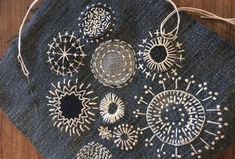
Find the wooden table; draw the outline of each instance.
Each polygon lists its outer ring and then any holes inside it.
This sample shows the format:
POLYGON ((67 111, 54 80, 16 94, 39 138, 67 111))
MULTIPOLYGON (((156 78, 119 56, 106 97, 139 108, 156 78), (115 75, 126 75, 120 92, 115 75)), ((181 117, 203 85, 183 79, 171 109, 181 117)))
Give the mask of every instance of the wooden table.
MULTIPOLYGON (((0 159, 42 159, 38 153, 32 145, 12 124, 4 113, 0 111, 0 159)), ((10 45, 11 40, 17 37, 17 33, 21 22, 24 15, 28 7, 32 0, 0 0, 0 57, 2 57, 10 45)), ((235 17, 235 0, 174 0, 178 6, 188 6, 200 8, 205 9, 218 15, 225 17, 235 17)), ((235 43, 235 26, 228 25, 221 22, 210 21, 200 20, 201 21, 212 29, 217 32, 231 42, 235 43)), ((235 146, 228 149, 222 154, 217 159, 235 159, 235 146)))

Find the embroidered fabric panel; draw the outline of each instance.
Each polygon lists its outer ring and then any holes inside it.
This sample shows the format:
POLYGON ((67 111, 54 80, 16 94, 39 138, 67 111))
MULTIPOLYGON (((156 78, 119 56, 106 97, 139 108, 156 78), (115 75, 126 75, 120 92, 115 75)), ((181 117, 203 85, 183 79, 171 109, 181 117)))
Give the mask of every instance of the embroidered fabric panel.
POLYGON ((234 48, 226 43, 215 34, 195 22, 189 17, 182 14, 182 23, 178 37, 174 39, 163 38, 158 30, 161 22, 172 9, 162 0, 138 1, 114 1, 105 0, 100 3, 96 1, 72 1, 52 0, 45 3, 25 34, 23 46, 23 54, 26 64, 30 70, 31 86, 23 77, 16 59, 17 48, 15 42, 0 66, 0 99, 0 105, 5 105, 4 110, 8 113, 15 124, 29 137, 45 158, 54 158, 58 159, 71 158, 91 158, 95 159, 106 158, 140 159, 199 158, 207 158, 211 156, 211 152, 217 152, 231 143, 231 131, 232 123, 230 117, 233 112, 232 93, 235 85, 233 80, 235 73, 233 69, 235 67, 234 48), (33 89, 33 97, 30 95, 33 89))

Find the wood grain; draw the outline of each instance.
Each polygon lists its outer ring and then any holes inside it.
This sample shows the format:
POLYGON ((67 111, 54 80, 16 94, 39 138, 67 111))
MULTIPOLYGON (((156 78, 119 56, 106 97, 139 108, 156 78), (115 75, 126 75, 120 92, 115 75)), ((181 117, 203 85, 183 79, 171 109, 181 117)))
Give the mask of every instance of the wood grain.
MULTIPOLYGON (((0 159, 42 159, 38 153, 32 145, 12 124, 5 114, 0 110, 0 159)), ((0 0, 0 21, 1 19, 0 28, 0 57, 2 57, 10 45, 11 40, 17 37, 17 33, 22 19, 28 7, 32 0, 0 0)), ((235 0, 174 0, 178 6, 188 6, 200 8, 205 9, 209 11, 217 14, 224 17, 235 17, 235 0)), ((205 20, 197 19, 201 22, 220 34, 221 36, 235 44, 235 26, 228 25, 221 22, 217 22, 209 20, 205 20)), ((235 159, 235 146, 232 146, 223 153, 217 159, 235 159)))

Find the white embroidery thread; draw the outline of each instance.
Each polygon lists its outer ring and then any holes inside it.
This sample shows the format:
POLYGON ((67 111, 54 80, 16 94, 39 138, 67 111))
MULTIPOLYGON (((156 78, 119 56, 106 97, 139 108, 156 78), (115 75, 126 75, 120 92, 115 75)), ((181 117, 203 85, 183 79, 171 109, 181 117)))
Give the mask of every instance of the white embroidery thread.
POLYGON ((75 33, 70 34, 66 31, 65 34, 61 34, 60 32, 58 38, 53 38, 53 42, 50 44, 48 44, 49 48, 47 52, 48 58, 47 63, 49 63, 51 67, 51 70, 55 71, 58 74, 56 75, 60 75, 64 76, 68 75, 72 76, 75 73, 77 73, 79 68, 84 65, 83 60, 86 55, 83 50, 83 45, 81 45, 80 41, 81 40, 76 38, 75 33))
POLYGON ((168 77, 172 75, 177 75, 177 70, 178 68, 182 68, 181 64, 184 59, 183 55, 184 51, 182 48, 182 43, 180 43, 176 41, 178 37, 176 37, 173 39, 168 39, 161 36, 160 32, 157 30, 153 33, 149 32, 149 36, 145 39, 143 39, 142 44, 138 45, 140 49, 137 54, 138 56, 138 63, 139 61, 138 69, 144 74, 145 74, 146 78, 151 78, 153 82, 159 74, 166 74, 168 77))
POLYGON ((179 151, 182 146, 188 146, 191 151, 191 155, 201 159, 202 147, 197 147, 194 145, 194 141, 201 142, 205 145, 204 148, 214 150, 214 146, 218 140, 225 138, 222 133, 223 129, 229 125, 225 123, 222 118, 223 112, 228 110, 228 108, 223 108, 219 105, 215 104, 219 92, 213 92, 208 90, 208 84, 204 83, 196 85, 196 82, 193 75, 190 79, 183 79, 180 77, 173 77, 168 79, 161 76, 159 83, 162 87, 163 91, 157 94, 155 94, 152 87, 145 86, 145 94, 154 98, 149 102, 142 97, 135 97, 140 105, 146 105, 147 111, 144 113, 138 109, 132 113, 137 117, 145 116, 148 126, 141 129, 143 132, 149 130, 153 131, 153 135, 150 139, 146 139, 145 147, 153 146, 153 141, 155 137, 162 143, 159 149, 157 150, 159 159, 160 158, 170 152, 165 151, 165 147, 174 146, 175 151, 171 153, 172 158, 183 158, 179 151), (168 88, 167 81, 172 80, 174 84, 174 88, 168 88), (210 136, 207 138, 202 138, 205 134, 210 136), (214 128, 211 128, 207 125, 214 125, 214 128), (218 121, 213 121, 208 117, 210 117, 218 121))
POLYGON ((102 145, 98 143, 92 142, 90 143, 89 143, 81 149, 77 155, 77 159, 111 159, 112 157, 112 155, 108 149, 102 145))
POLYGON ((116 17, 114 16, 115 12, 113 11, 111 7, 109 7, 105 4, 98 3, 97 5, 95 4, 94 3, 91 7, 87 6, 86 11, 85 11, 81 13, 82 15, 80 19, 79 17, 79 21, 80 33, 83 34, 83 38, 86 39, 86 42, 91 42, 91 43, 95 42, 99 42, 100 38, 102 41, 105 37, 109 37, 111 35, 109 35, 113 30, 113 29, 115 26, 116 17))
MULTIPOLYGON (((48 99, 48 104, 50 115, 53 121, 53 126, 57 127, 62 131, 69 133, 70 136, 74 135, 81 136, 85 131, 90 130, 91 123, 95 121, 95 111, 99 109, 97 106, 97 99, 99 98, 94 96, 94 92, 89 90, 91 85, 89 83, 86 87, 84 83, 78 85, 78 79, 75 80, 75 84, 73 84, 71 80, 66 81, 64 78, 63 82, 58 82, 57 85, 51 84, 53 88, 53 89, 49 91, 49 95, 45 97, 48 99), (66 98, 66 97, 70 97, 73 96, 78 100, 81 102, 82 107, 80 113, 74 114, 72 115, 74 116, 67 117, 65 116, 63 111, 62 110, 62 100, 66 98)), ((67 108, 70 105, 66 105, 67 108)))
POLYGON ((108 93, 101 101, 100 104, 100 113, 102 117, 104 122, 113 123, 117 122, 119 120, 124 116, 125 110, 125 106, 123 101, 119 97, 112 93, 108 93), (114 110, 109 110, 113 108, 114 110), (111 111, 113 112, 110 112, 111 111))
POLYGON ((116 126, 113 131, 113 136, 114 142, 116 145, 116 146, 121 148, 121 149, 126 151, 133 150, 133 149, 136 145, 138 142, 139 134, 141 133, 139 128, 135 129, 132 125, 124 124, 116 126))
POLYGON ((107 139, 108 140, 112 139, 112 131, 108 129, 110 128, 101 126, 98 128, 99 134, 99 136, 103 139, 107 139))
POLYGON ((114 40, 110 40, 103 43, 95 50, 95 54, 93 54, 91 62, 91 69, 96 79, 101 83, 106 86, 120 88, 126 85, 132 81, 132 77, 134 76, 136 72, 137 66, 135 55, 135 53, 131 45, 128 44, 123 41, 121 41, 116 39, 114 40))

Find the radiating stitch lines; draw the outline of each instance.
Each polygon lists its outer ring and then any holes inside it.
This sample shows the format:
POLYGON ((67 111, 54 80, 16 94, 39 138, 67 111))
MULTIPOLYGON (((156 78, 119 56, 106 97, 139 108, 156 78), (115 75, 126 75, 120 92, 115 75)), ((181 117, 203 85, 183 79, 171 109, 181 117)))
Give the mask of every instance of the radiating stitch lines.
POLYGON ((74 135, 81 136, 85 131, 90 130, 91 123, 95 121, 95 111, 99 109, 97 106, 97 101, 98 97, 94 96, 94 92, 90 90, 90 84, 86 86, 84 83, 78 84, 78 78, 74 82, 70 80, 65 80, 64 78, 63 82, 58 82, 57 85, 51 84, 53 88, 49 91, 49 95, 45 97, 47 98, 50 115, 53 121, 53 126, 58 127, 62 131, 69 133, 70 135, 74 135))
POLYGON ((47 63, 49 63, 51 67, 51 70, 55 71, 57 75, 61 75, 64 76, 69 75, 71 76, 78 71, 79 68, 84 65, 83 60, 86 55, 83 50, 83 45, 81 45, 80 40, 81 39, 76 38, 75 33, 70 34, 67 32, 64 33, 66 34, 61 34, 60 32, 57 38, 53 38, 53 42, 50 44, 48 44, 49 48, 47 52, 48 58, 47 63))
POLYGON ((146 147, 153 146, 154 144, 153 140, 157 138, 160 145, 157 151, 159 159, 170 152, 172 158, 184 158, 182 155, 181 147, 186 146, 191 150, 191 156, 195 156, 200 159, 203 151, 203 147, 198 147, 198 142, 204 144, 205 151, 209 149, 214 150, 214 147, 219 140, 224 138, 223 129, 228 126, 228 123, 224 122, 223 117, 224 112, 229 109, 216 104, 217 98, 219 94, 218 92, 209 91, 208 83, 201 83, 197 84, 192 75, 190 79, 182 79, 182 77, 173 77, 169 79, 161 76, 159 83, 162 87, 162 92, 155 94, 153 88, 146 85, 145 88, 145 92, 146 96, 152 96, 152 100, 148 101, 142 96, 139 97, 135 96, 138 104, 146 106, 147 110, 143 110, 137 109, 133 113, 137 119, 141 116, 146 117, 147 127, 141 128, 141 131, 145 132, 150 130, 153 134, 151 138, 146 138, 146 147), (171 84, 174 83, 174 89, 170 88, 166 82, 172 81, 171 84), (172 147, 176 150, 172 152, 167 151, 167 149, 172 149, 172 147))
POLYGON ((165 74, 169 77, 173 75, 177 75, 177 72, 178 68, 182 68, 182 61, 185 59, 183 53, 185 52, 182 48, 182 43, 176 41, 177 37, 173 39, 168 39, 161 36, 159 31, 157 29, 157 31, 153 33, 149 32, 149 36, 142 40, 142 44, 137 45, 140 47, 140 48, 137 54, 138 56, 138 61, 139 63, 138 68, 146 77, 151 79, 154 80, 158 77, 159 74, 165 74))

